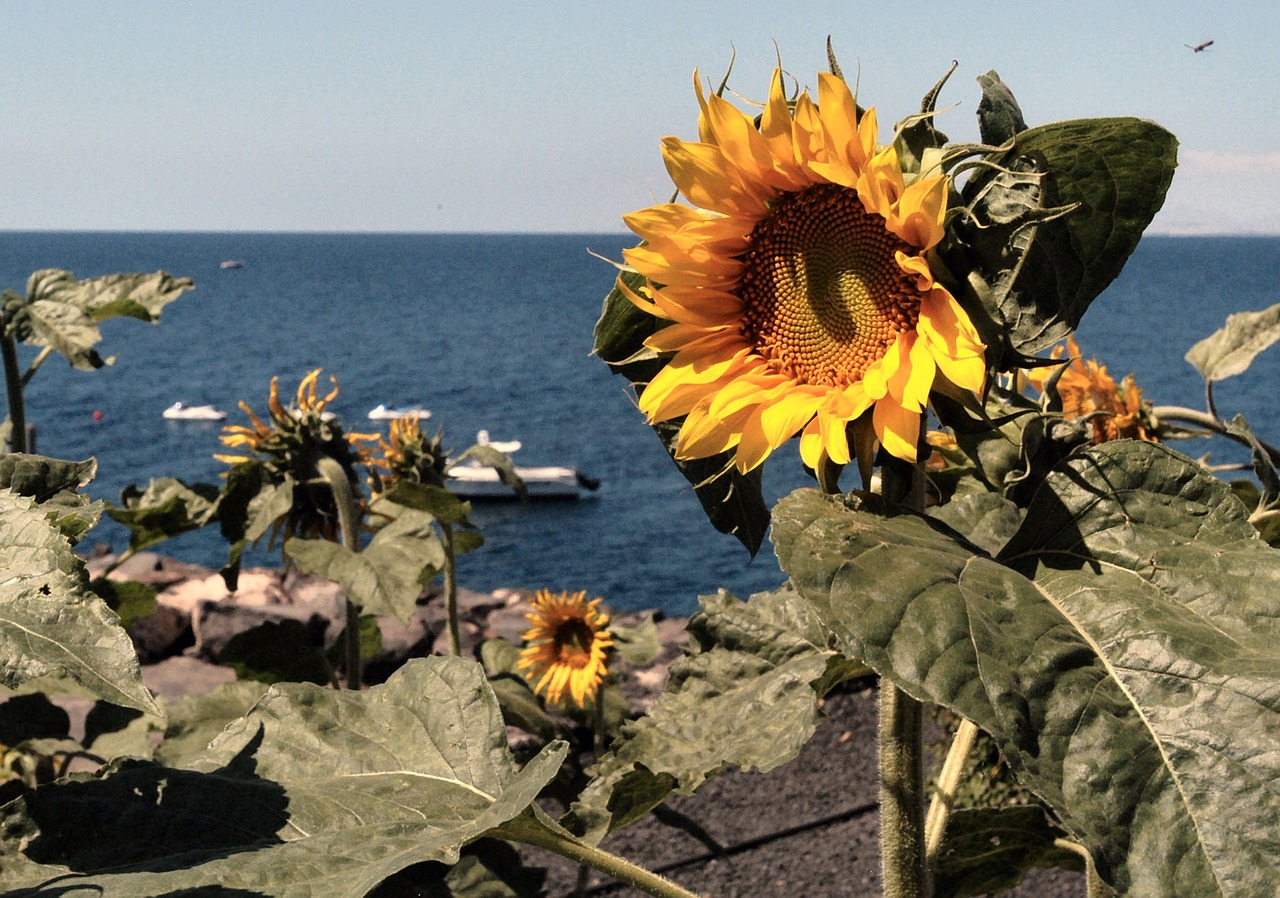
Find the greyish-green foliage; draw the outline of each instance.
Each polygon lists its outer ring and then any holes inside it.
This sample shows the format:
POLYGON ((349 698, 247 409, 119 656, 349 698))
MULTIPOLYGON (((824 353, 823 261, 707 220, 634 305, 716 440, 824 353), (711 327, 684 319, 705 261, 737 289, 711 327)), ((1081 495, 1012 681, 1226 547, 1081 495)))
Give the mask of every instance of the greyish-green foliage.
POLYGON ((7 482, 29 494, 24 495, 9 487, 0 488, 0 656, 0 681, 11 687, 48 674, 65 674, 101 698, 157 715, 162 713, 141 681, 140 666, 130 638, 106 604, 89 589, 83 562, 73 553, 72 546, 59 524, 65 522, 68 503, 62 500, 67 463, 10 455, 3 458, 7 482))
POLYGON ((341 692, 300 684, 279 684, 202 751, 177 768, 144 761, 118 760, 97 777, 80 776, 24 794, 0 809, 0 826, 7 835, 0 858, 0 885, 10 894, 96 895, 105 898, 219 889, 290 898, 362 897, 392 874, 424 861, 456 862, 462 846, 521 817, 518 827, 538 826, 530 810, 534 798, 559 769, 566 745, 553 743, 520 770, 510 755, 498 706, 477 663, 440 657, 412 661, 381 686, 361 692, 341 692))
POLYGON ((1280 303, 1265 310, 1254 312, 1240 312, 1229 315, 1224 327, 1195 344, 1186 354, 1186 360, 1195 367, 1209 383, 1235 376, 1247 370, 1256 356, 1280 339, 1280 303))
POLYGON ((909 694, 953 708, 993 735, 1019 776, 1095 856, 1100 873, 1124 894, 1208 896, 1271 894, 1280 889, 1280 869, 1273 836, 1280 821, 1280 763, 1273 749, 1280 736, 1280 660, 1275 599, 1280 590, 1280 567, 1227 486, 1169 449, 1145 443, 1116 442, 1094 448, 1068 461, 1046 480, 1000 552, 989 555, 940 524, 910 514, 884 519, 807 490, 783 500, 774 516, 779 558, 845 652, 866 662, 909 694))

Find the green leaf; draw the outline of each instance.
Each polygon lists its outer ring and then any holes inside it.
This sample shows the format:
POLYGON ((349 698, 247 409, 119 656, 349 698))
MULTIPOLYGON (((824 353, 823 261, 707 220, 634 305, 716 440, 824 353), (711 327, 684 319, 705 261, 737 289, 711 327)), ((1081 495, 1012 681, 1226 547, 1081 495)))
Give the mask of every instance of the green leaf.
POLYGON ((565 736, 564 727, 549 714, 517 667, 521 651, 504 638, 490 638, 481 643, 479 655, 507 723, 533 734, 546 741, 565 736))
POLYGON ((139 664, 131 640, 112 611, 88 589, 82 561, 73 553, 67 539, 49 524, 44 514, 29 499, 0 488, 0 571, 5 572, 0 587, 0 681, 11 687, 44 674, 59 672, 69 675, 94 694, 109 701, 157 715, 163 714, 142 682, 139 664))
POLYGON ((1024 523, 996 559, 980 553, 919 517, 880 518, 806 490, 780 502, 774 528, 780 560, 845 652, 862 659, 909 694, 956 710, 992 735, 1022 783, 1041 796, 1072 835, 1093 852, 1100 874, 1124 894, 1266 895, 1280 890, 1280 856, 1271 837, 1280 821, 1280 757, 1272 750, 1280 736, 1280 555, 1260 541, 1228 487, 1164 446, 1115 441, 1075 456, 1047 479, 1027 509, 1024 523))
POLYGON ((1233 313, 1227 317, 1225 326, 1197 343, 1186 353, 1185 358, 1210 382, 1222 380, 1240 374, 1247 370, 1256 356, 1280 339, 1280 303, 1262 311, 1233 313))
MULTIPOLYGON (((767 535, 769 515, 761 487, 762 466, 745 475, 736 470, 729 454, 691 461, 675 460, 674 449, 680 421, 656 423, 654 429, 684 477, 691 483, 708 519, 718 531, 735 536, 754 557, 767 535)), ((641 394, 645 385, 665 364, 654 352, 644 347, 643 341, 658 329, 659 320, 635 307, 616 286, 605 298, 601 316, 595 328, 595 352, 617 373, 626 376, 641 394)), ((647 282, 634 271, 625 271, 620 277, 635 291, 647 282)))
POLYGON ((623 626, 614 622, 610 622, 610 630, 614 637, 614 649, 623 660, 632 665, 641 666, 651 663, 661 652, 654 615, 650 612, 634 626, 623 626))
POLYGON ((1151 122, 1134 118, 1107 118, 1058 122, 1018 132, 1009 150, 986 158, 989 167, 979 170, 964 187, 964 201, 975 224, 959 224, 956 231, 967 244, 961 251, 945 250, 945 262, 952 272, 975 271, 988 285, 989 295, 977 295, 992 323, 981 327, 984 337, 1004 354, 1025 356, 1047 348, 1073 331, 1094 299, 1117 276, 1163 202, 1176 164, 1176 140, 1167 130, 1151 122))
POLYGON ((178 479, 165 477, 151 479, 144 491, 131 484, 124 489, 121 496, 122 507, 109 508, 107 512, 112 519, 126 526, 130 531, 130 548, 139 551, 186 532, 201 528, 211 520, 216 510, 219 493, 217 486, 206 484, 189 485, 178 479))
POLYGON ((77 491, 92 481, 97 471, 97 460, 69 461, 22 453, 0 453, 0 488, 7 488, 18 494, 32 498, 48 516, 50 521, 74 544, 98 523, 104 508, 103 502, 91 500, 77 491))
POLYGON ((567 749, 563 743, 550 746, 519 770, 510 754, 497 705, 478 665, 460 658, 413 659, 382 685, 363 691, 333 691, 303 684, 279 684, 183 770, 137 761, 114 763, 98 778, 80 778, 31 792, 0 809, 0 827, 4 835, 0 885, 12 889, 57 880, 57 888, 80 887, 107 898, 216 888, 279 896, 363 896, 396 872, 426 861, 457 862, 461 847, 517 818, 527 817, 537 793, 555 776, 567 749))
POLYGON ((1062 867, 1083 871, 1083 860, 1078 854, 1053 844, 1062 832, 1047 820, 1043 810, 1037 806, 1016 806, 996 809, 959 809, 952 812, 937 861, 935 887, 935 898, 963 898, 998 894, 1019 885, 1028 870, 1036 867, 1062 867))
POLYGON ((976 78, 983 91, 977 109, 982 143, 998 146, 1012 139, 1027 128, 1022 112, 1010 89, 1004 83, 994 69, 976 78))
POLYGON ((667 689, 645 716, 624 725, 615 748, 588 771, 593 777, 572 808, 571 825, 593 841, 647 813, 674 791, 690 793, 729 763, 746 770, 768 771, 796 757, 821 720, 818 701, 834 684, 856 673, 855 666, 828 648, 817 617, 795 593, 785 590, 753 596, 747 604, 725 592, 701 598, 702 609, 688 624, 699 653, 672 663, 667 689))
POLYGON ((170 767, 185 767, 188 760, 204 751, 216 736, 231 722, 247 714, 268 690, 267 684, 249 681, 234 681, 220 685, 210 693, 187 695, 169 709, 168 721, 163 740, 154 752, 156 760, 170 767))
POLYGON ((434 519, 424 512, 407 511, 378 531, 361 552, 354 552, 338 544, 318 539, 291 538, 286 545, 286 552, 300 570, 332 581, 342 586, 351 600, 364 611, 374 614, 392 614, 407 624, 414 611, 424 584, 445 565, 444 551, 432 526, 434 519))

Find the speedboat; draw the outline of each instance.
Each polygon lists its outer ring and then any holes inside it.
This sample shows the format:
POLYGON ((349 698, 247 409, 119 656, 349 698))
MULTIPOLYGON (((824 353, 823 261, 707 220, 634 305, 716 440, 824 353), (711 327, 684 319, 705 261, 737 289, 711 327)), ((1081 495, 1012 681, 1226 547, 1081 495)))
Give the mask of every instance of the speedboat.
MULTIPOLYGON (((557 466, 516 466, 515 471, 525 484, 528 498, 532 500, 565 499, 580 499, 584 490, 593 491, 599 488, 599 481, 585 475, 573 468, 557 466)), ((470 500, 511 501, 518 500, 519 496, 512 488, 501 482, 497 471, 490 467, 470 462, 453 466, 447 472, 446 488, 460 498, 470 500)))
POLYGON ((172 420, 218 421, 226 418, 226 414, 210 405, 188 405, 179 401, 163 411, 163 417, 172 420))
POLYGON ((477 432, 476 441, 478 445, 490 447, 505 454, 510 454, 517 451, 522 447, 522 443, 518 440, 502 441, 491 441, 489 432, 485 429, 482 429, 477 432))
POLYGON ((388 420, 395 419, 407 414, 416 414, 421 421, 430 418, 431 412, 420 406, 413 406, 401 408, 379 404, 369 411, 367 417, 371 420, 388 420))
POLYGON ((220 262, 220 268, 224 270, 235 269, 241 268, 245 265, 243 261, 235 259, 230 259, 220 262))

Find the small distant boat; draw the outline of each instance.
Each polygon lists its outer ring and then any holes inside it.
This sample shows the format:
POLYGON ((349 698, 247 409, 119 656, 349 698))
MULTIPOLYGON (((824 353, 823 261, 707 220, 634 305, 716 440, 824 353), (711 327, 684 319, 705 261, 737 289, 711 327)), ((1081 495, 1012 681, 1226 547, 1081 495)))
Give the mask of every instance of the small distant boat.
POLYGON ((430 411, 420 406, 411 406, 401 408, 379 404, 369 411, 367 417, 371 420, 389 420, 398 418, 406 414, 416 414, 422 420, 428 419, 431 415, 430 411))
POLYGON ((244 267, 244 261, 233 259, 228 260, 225 260, 220 263, 220 268, 224 270, 231 269, 236 269, 244 267))
POLYGON ((226 418, 226 414, 210 405, 188 405, 182 402, 176 402, 162 413, 164 418, 174 420, 218 421, 226 418))
POLYGON ((487 446, 505 454, 509 454, 517 451, 522 447, 522 443, 518 440, 502 441, 491 441, 489 432, 485 429, 482 429, 477 432, 476 441, 478 445, 487 446))
MULTIPOLYGON (((601 486, 598 481, 572 468, 556 466, 516 466, 515 471, 524 482, 529 500, 575 500, 581 498, 584 490, 595 491, 601 486)), ((467 463, 452 467, 448 472, 446 487, 458 497, 469 500, 492 501, 517 501, 519 497, 514 490, 502 482, 493 468, 477 464, 467 463)))

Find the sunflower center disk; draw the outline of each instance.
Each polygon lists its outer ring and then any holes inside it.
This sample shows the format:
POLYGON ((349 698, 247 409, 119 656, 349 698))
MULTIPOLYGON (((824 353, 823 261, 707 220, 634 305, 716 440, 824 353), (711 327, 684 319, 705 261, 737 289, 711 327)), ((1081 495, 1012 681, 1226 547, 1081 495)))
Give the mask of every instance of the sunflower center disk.
POLYGON ((591 650, 595 634, 591 627, 582 620, 567 620, 558 626, 555 633, 555 644, 559 662, 577 668, 585 667, 591 657, 591 650))
POLYGON ((751 234, 751 245, 744 256, 740 295, 744 303, 743 333, 773 369, 807 385, 845 386, 860 381, 868 366, 882 357, 901 332, 915 328, 918 319, 920 294, 912 277, 904 273, 895 260, 895 249, 912 255, 917 251, 887 229, 883 216, 866 212, 855 190, 837 185, 821 185, 783 196, 751 234))

